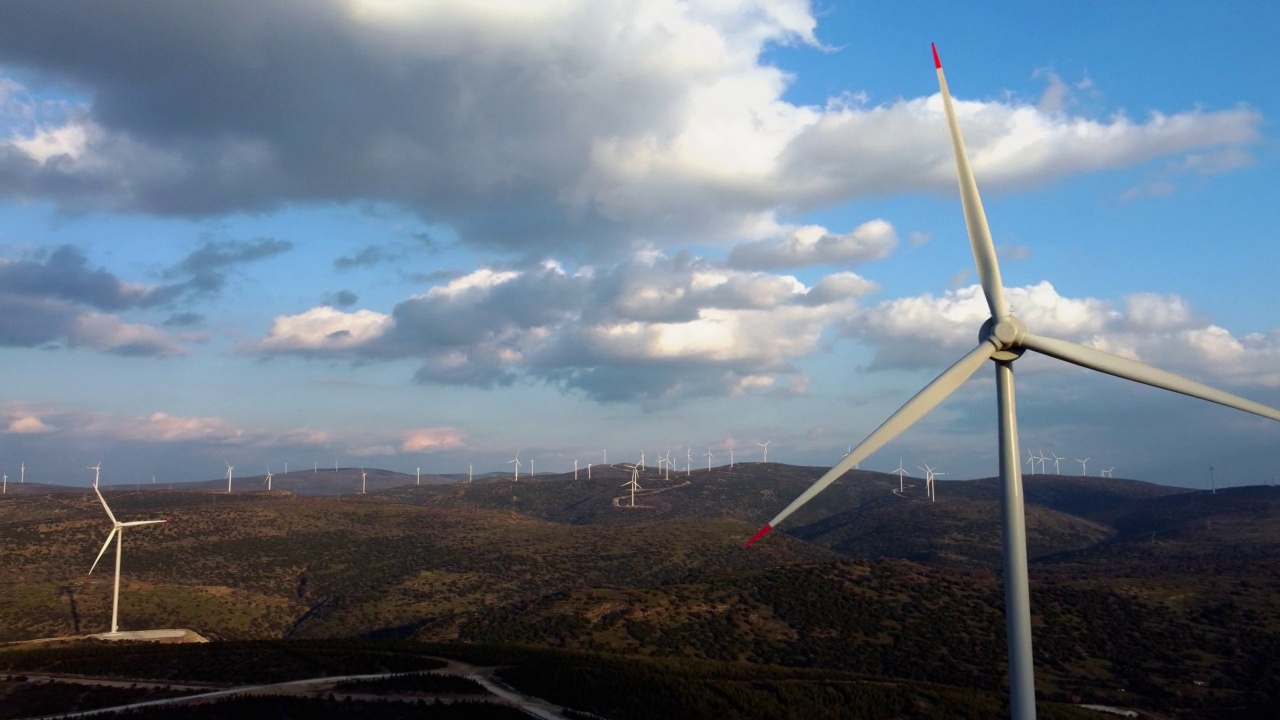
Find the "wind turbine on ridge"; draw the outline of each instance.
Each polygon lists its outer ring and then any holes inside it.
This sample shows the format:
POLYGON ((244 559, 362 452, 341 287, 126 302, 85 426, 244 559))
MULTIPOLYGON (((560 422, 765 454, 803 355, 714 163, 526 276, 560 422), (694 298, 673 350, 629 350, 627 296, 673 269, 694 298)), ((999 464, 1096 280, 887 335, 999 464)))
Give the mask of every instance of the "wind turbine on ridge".
MULTIPOLYGON (((273 476, 270 470, 269 466, 267 466, 267 473, 263 483, 267 485, 268 491, 272 491, 272 480, 273 476)), ((153 477, 153 484, 154 482, 154 475, 153 477)))
POLYGON ((1113 473, 1114 467, 1108 469, 1102 470, 1100 476, 1107 478, 1113 478, 1113 473))
POLYGON ((1061 475, 1060 470, 1060 460, 1065 459, 1065 457, 1060 457, 1055 454, 1057 453, 1050 453, 1055 461, 1055 475, 1061 475))
POLYGON ((1082 460, 1077 458, 1076 460, 1082 464, 1082 477, 1087 476, 1087 461, 1091 458, 1086 458, 1082 460))
POLYGON ((228 461, 223 460, 227 467, 227 477, 228 487, 227 491, 229 495, 232 491, 232 474, 235 466, 231 466, 228 461))
POLYGON ((902 459, 900 458, 899 468, 893 472, 899 474, 900 484, 899 493, 904 492, 904 476, 909 473, 904 469, 902 459))
POLYGON ((623 466, 632 470, 632 477, 630 481, 622 485, 622 487, 630 487, 630 506, 635 508, 635 491, 638 489, 643 489, 638 483, 638 479, 639 467, 636 465, 626 464, 623 466))
POLYGON ((361 467, 361 471, 362 487, 360 494, 366 494, 367 473, 363 467, 361 467))
POLYGON ((771 440, 763 443, 756 442, 756 444, 762 447, 763 455, 762 463, 767 463, 767 450, 771 440))
POLYGON ((122 522, 117 520, 106 502, 99 489, 101 462, 96 465, 86 468, 95 470, 94 490, 113 525, 112 529, 87 575, 91 575, 96 566, 109 547, 113 538, 116 538, 116 550, 111 629, 109 634, 113 635, 118 634, 118 604, 122 550, 123 528, 154 524, 170 523, 169 519, 122 522))
POLYGON ((664 456, 661 457, 662 462, 664 462, 666 466, 666 472, 665 470, 664 480, 669 481, 670 477, 670 470, 674 463, 671 459, 671 450, 669 449, 664 456))
POLYGON ((1019 720, 1033 720, 1036 716, 1024 506, 1017 424, 1013 364, 1027 350, 1120 378, 1191 396, 1280 421, 1280 411, 1146 364, 1089 347, 1032 333, 1024 321, 1012 315, 1007 303, 995 250, 936 47, 932 48, 943 108, 950 133, 967 232, 990 316, 980 330, 978 344, 915 395, 839 462, 747 541, 749 547, 854 466, 906 430, 951 395, 990 360, 995 363, 998 416, 999 465, 1002 488, 1001 516, 1011 714, 1019 720))
POLYGON ((708 471, 712 470, 712 460, 715 458, 711 451, 711 447, 708 445, 708 450, 705 455, 708 461, 708 471))
POLYGON ((507 463, 508 464, 514 463, 514 481, 518 483, 519 475, 519 470, 521 466, 521 463, 518 456, 518 450, 515 457, 515 458, 507 463))

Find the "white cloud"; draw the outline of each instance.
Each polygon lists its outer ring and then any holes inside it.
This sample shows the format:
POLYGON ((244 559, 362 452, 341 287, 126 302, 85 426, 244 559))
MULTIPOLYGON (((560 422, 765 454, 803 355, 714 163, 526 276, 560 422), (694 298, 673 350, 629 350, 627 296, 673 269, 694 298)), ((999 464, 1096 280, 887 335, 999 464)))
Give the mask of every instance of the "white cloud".
POLYGON ((265 354, 314 350, 319 351, 334 351, 352 349, 384 335, 394 323, 389 316, 367 310, 348 313, 326 306, 320 306, 293 316, 278 316, 274 319, 267 337, 246 347, 251 351, 265 354))
POLYGON ((75 319, 68 336, 68 343, 73 346, 82 345, 113 354, 148 356, 163 356, 185 355, 188 351, 163 332, 151 325, 126 323, 113 315, 98 313, 84 313, 75 319))
POLYGON ((441 427, 434 428, 419 428, 405 432, 399 449, 406 453, 419 453, 458 449, 465 447, 465 434, 455 428, 441 427))
MULTIPOLYGON (((792 78, 769 62, 765 53, 776 44, 805 44, 821 50, 809 2, 698 0, 683 2, 428 3, 334 2, 272 5, 251 14, 218 2, 192 10, 159 6, 142 18, 95 3, 74 17, 52 21, 41 4, 0 27, 0 47, 23 58, 25 65, 85 88, 83 106, 20 122, 0 169, 11 197, 52 200, 68 206, 197 216, 271 208, 294 202, 377 201, 405 206, 456 231, 464 242, 521 250, 557 248, 597 256, 623 252, 639 239, 660 244, 695 233, 705 240, 760 240, 782 214, 865 196, 924 189, 953 191, 953 169, 937 94, 870 106, 856 88, 835 89, 829 102, 806 106, 784 100, 792 78), (128 62, 105 50, 126 29, 137 39, 128 62), (168 62, 174 45, 189 47, 185 63, 168 62)), ((1074 174, 1119 168, 1160 158, 1175 158, 1202 173, 1249 162, 1248 146, 1258 140, 1262 115, 1246 107, 1153 114, 1139 119, 1073 115, 1066 84, 1052 76, 1041 107, 1014 99, 968 100, 957 77, 957 109, 983 189, 1022 187, 1074 174)), ((815 244, 798 235, 792 249, 757 247, 766 262, 843 262, 863 252, 847 235, 815 244)), ((13 114, 31 114, 32 102, 7 103, 13 114)))
POLYGON ((40 434, 52 432, 57 429, 47 424, 37 417, 33 416, 23 416, 12 420, 9 424, 7 432, 14 434, 40 434))
POLYGON ((897 243, 896 232, 890 223, 877 219, 863 224, 848 233, 833 235, 826 228, 811 225, 793 228, 780 240, 767 239, 740 244, 732 248, 728 262, 733 266, 743 268, 774 269, 800 267, 819 264, 840 265, 878 260, 888 256, 897 243))
MULTIPOLYGON (((1196 378, 1212 379, 1238 385, 1280 387, 1280 331, 1240 338, 1196 315, 1184 299, 1176 295, 1135 294, 1123 298, 1118 308, 1112 301, 1093 298, 1070 298, 1060 295, 1048 281, 1027 287, 1005 288, 1008 302, 1033 333, 1063 339, 1135 359, 1196 378)), ((955 360, 963 349, 977 343, 977 331, 989 314, 979 286, 973 285, 937 296, 929 295, 888 301, 860 312, 846 326, 845 331, 870 343, 877 351, 872 367, 939 367, 955 360)), ((1072 366, 1058 363, 1032 363, 1028 369, 1066 368, 1072 366)))

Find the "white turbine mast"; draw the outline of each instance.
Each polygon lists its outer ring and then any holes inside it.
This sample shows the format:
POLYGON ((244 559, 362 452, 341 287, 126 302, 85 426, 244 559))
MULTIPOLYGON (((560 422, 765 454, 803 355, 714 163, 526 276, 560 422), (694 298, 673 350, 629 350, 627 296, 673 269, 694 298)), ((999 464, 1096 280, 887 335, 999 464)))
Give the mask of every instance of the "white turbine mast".
POLYGON ((3 473, 3 488, 0 494, 7 494, 7 473, 3 473))
POLYGON ((1065 457, 1061 457, 1056 455, 1056 453, 1050 453, 1055 461, 1055 475, 1060 475, 1060 466, 1059 464, 1062 459, 1065 459, 1065 457))
POLYGON ((1002 489, 1001 510, 1005 604, 1011 715, 1019 720, 1034 720, 1036 714, 1025 522, 1013 365, 1027 350, 1124 379, 1191 396, 1280 421, 1280 411, 1132 359, 1117 356, 1093 348, 1033 333, 1023 320, 1013 315, 1006 301, 997 256, 936 47, 933 54, 944 114, 949 128, 965 220, 978 275, 990 318, 981 326, 978 345, 949 367, 879 426, 848 455, 788 505, 746 543, 753 544, 850 469, 895 438, 954 393, 989 360, 995 364, 998 422, 999 467, 1002 489))
POLYGON ((687 445, 687 460, 686 473, 687 477, 691 475, 691 462, 692 458, 691 453, 691 447, 687 445))
POLYGON ((416 485, 420 486, 420 472, 421 468, 417 466, 416 471, 416 485))
POLYGON ((574 481, 578 480, 578 470, 579 462, 576 458, 574 461, 574 481))
MULTIPOLYGON (((267 473, 265 477, 264 482, 267 486, 268 491, 272 491, 272 480, 273 476, 270 470, 269 466, 267 466, 267 473)), ((154 475, 153 477, 153 483, 154 481, 154 475)))
POLYGON ((592 464, 588 463, 586 467, 588 477, 588 481, 592 479, 592 464))
POLYGON ((166 523, 171 520, 152 520, 121 522, 116 519, 98 488, 100 477, 101 461, 98 465, 89 467, 95 471, 94 490, 113 525, 112 529, 87 575, 91 575, 96 566, 109 547, 113 538, 116 540, 116 554, 113 596, 111 629, 109 634, 113 635, 118 634, 118 605, 122 548, 123 529, 127 527, 166 523))
POLYGON ((367 477, 367 473, 362 465, 361 470, 362 487, 360 493, 361 494, 366 494, 367 477))
POLYGON ((229 495, 232 491, 232 477, 234 466, 231 466, 228 461, 223 460, 227 467, 227 477, 228 487, 227 491, 229 495))
POLYGON ((1101 477, 1109 478, 1113 478, 1113 473, 1114 467, 1112 467, 1101 471, 1101 477))
MULTIPOLYGON (((25 462, 23 461, 20 467, 20 484, 25 484, 25 462)), ((154 483, 154 478, 153 481, 154 483)))
POLYGON ((708 471, 712 470, 712 460, 715 458, 711 451, 711 447, 708 445, 708 450, 705 455, 708 461, 708 471))
POLYGON ((663 457, 662 455, 662 461, 666 464, 665 480, 669 481, 670 477, 670 470, 674 464, 671 458, 671 450, 669 449, 663 457))
POLYGON ((518 483, 519 475, 519 470, 521 466, 521 463, 518 456, 518 450, 515 457, 515 458, 506 464, 514 464, 514 481, 518 483))
POLYGON ((729 467, 733 468, 735 463, 734 456, 734 452, 735 448, 732 439, 731 439, 728 445, 728 447, 730 454, 730 462, 729 467))
POLYGON ((1082 464, 1082 477, 1087 476, 1087 461, 1092 458, 1087 458, 1083 459, 1075 459, 1082 464))
POLYGON ((767 454, 768 446, 771 440, 763 443, 757 442, 756 444, 762 447, 763 456, 762 458, 762 462, 767 463, 767 454))

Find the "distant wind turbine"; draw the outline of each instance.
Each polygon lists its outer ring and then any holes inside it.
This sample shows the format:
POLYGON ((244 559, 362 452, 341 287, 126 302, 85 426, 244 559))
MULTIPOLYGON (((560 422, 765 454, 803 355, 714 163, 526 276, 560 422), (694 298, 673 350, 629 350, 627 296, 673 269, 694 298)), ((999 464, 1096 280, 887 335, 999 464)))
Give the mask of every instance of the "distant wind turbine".
MULTIPOLYGON (((22 462, 20 469, 20 484, 25 484, 25 462, 22 462)), ((154 478, 153 481, 154 483, 154 478)))
POLYGON ((514 464, 514 481, 518 483, 519 475, 519 470, 521 466, 521 463, 518 456, 518 452, 517 451, 515 458, 507 463, 510 464, 514 464))
POLYGON ((2 494, 7 494, 7 473, 3 473, 3 487, 2 494))
MULTIPOLYGON (((272 480, 273 476, 268 465, 267 469, 267 473, 263 483, 267 485, 268 491, 272 491, 272 480)), ((153 484, 154 482, 154 475, 153 477, 153 484)))
POLYGON ((900 487, 899 492, 901 493, 905 491, 904 484, 904 476, 908 474, 903 466, 903 462, 900 457, 900 462, 898 470, 892 471, 899 475, 900 483, 900 487))
POLYGON ((588 476, 588 480, 592 480, 592 464, 588 463, 586 468, 588 476))
POLYGON ((360 494, 366 494, 366 490, 367 474, 363 467, 361 467, 361 471, 362 487, 360 494))
POLYGON ((1057 453, 1052 453, 1052 456, 1055 461, 1055 475, 1061 475, 1059 461, 1066 458, 1064 457, 1060 457, 1055 454, 1057 453))
POLYGON ((472 474, 473 468, 473 464, 469 463, 468 468, 468 482, 471 483, 473 478, 472 474))
POLYGON ((708 461, 708 471, 710 471, 712 467, 712 460, 714 459, 714 455, 712 454, 710 446, 708 446, 708 450, 705 455, 708 461))
POLYGON ((416 467, 416 485, 420 485, 420 467, 416 467))
POLYGON ((1075 459, 1082 464, 1082 477, 1087 475, 1087 467, 1086 463, 1091 458, 1086 458, 1082 460, 1080 459, 1075 459))
POLYGON ((227 477, 228 487, 227 491, 229 495, 232 491, 232 475, 234 467, 224 460, 227 467, 227 477))
POLYGON ((1124 379, 1206 400, 1280 421, 1280 411, 1136 361, 1074 343, 1034 334, 1023 320, 1010 312, 995 249, 936 46, 933 53, 943 111, 949 128, 965 220, 981 287, 991 316, 980 329, 978 345, 945 370, 867 437, 857 448, 788 505, 747 542, 748 546, 770 531, 859 462, 894 439, 955 392, 990 360, 995 364, 998 423, 999 469, 1002 488, 1001 519, 1010 709, 1014 718, 1030 719, 1036 716, 1025 520, 1015 396, 1013 365, 1027 350, 1124 379))
POLYGON ((575 459, 574 462, 574 480, 578 480, 578 469, 579 461, 575 459))
POLYGON ((762 447, 763 455, 762 463, 763 462, 767 463, 767 450, 771 440, 763 443, 756 442, 756 444, 762 447))
POLYGON ((1101 477, 1112 478, 1113 474, 1114 467, 1107 469, 1101 471, 1101 477))
POLYGON ((1028 474, 1035 474, 1035 467, 1036 457, 1033 451, 1028 449, 1028 458, 1027 463, 1030 467, 1030 471, 1028 474))
POLYGON ((154 524, 167 523, 171 520, 152 520, 121 522, 116 519, 99 490, 98 484, 100 479, 101 461, 98 465, 87 468, 95 470, 94 490, 113 525, 112 530, 94 562, 88 574, 91 574, 111 543, 112 539, 116 538, 116 555, 111 626, 110 635, 118 634, 118 604, 122 550, 123 528, 154 524))
POLYGON ((662 455, 662 460, 666 466, 666 471, 664 479, 669 481, 670 477, 670 470, 674 463, 671 459, 671 450, 669 449, 663 457, 662 455))
POLYGON ((621 487, 630 487, 630 506, 634 508, 635 491, 638 489, 642 489, 638 483, 638 474, 639 470, 638 466, 628 464, 623 466, 632 470, 632 478, 628 483, 624 483, 621 487))
POLYGON ((691 447, 687 446, 687 473, 686 471, 687 476, 691 476, 691 447))

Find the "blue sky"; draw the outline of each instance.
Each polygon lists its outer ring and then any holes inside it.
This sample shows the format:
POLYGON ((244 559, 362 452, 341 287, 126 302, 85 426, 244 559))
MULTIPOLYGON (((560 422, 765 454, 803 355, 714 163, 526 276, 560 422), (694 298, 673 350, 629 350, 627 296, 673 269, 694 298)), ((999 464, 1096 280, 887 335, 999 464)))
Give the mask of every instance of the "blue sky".
MULTIPOLYGON (((517 450, 540 471, 659 453, 754 460, 767 439, 771 460, 827 466, 972 345, 982 316, 928 47, 938 42, 1016 313, 1036 331, 1130 356, 1266 403, 1280 406, 1277 171, 1275 5, 1164 3, 1159 10, 1109 3, 1014 4, 982 15, 952 3, 402 3, 388 1, 133 8, 129 3, 25 5, 0 31, 0 470, 38 480, 85 484, 100 459, 105 483, 214 478, 229 460, 241 475, 332 464, 442 473, 504 469, 517 450)), ((1028 356, 1017 363, 1023 446, 1068 458, 1063 473, 1115 467, 1115 476, 1204 487, 1212 464, 1221 484, 1273 483, 1280 465, 1275 423, 1028 356)), ((945 404, 863 466, 885 470, 928 463, 954 479, 995 473, 993 381, 984 370, 945 404)))

